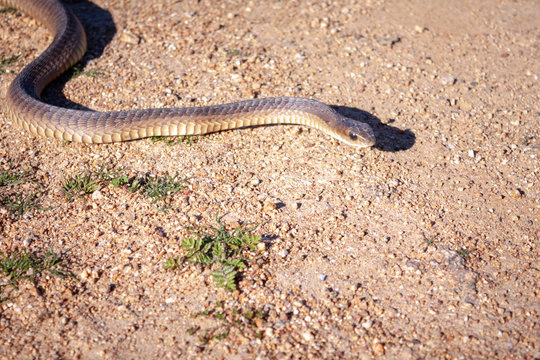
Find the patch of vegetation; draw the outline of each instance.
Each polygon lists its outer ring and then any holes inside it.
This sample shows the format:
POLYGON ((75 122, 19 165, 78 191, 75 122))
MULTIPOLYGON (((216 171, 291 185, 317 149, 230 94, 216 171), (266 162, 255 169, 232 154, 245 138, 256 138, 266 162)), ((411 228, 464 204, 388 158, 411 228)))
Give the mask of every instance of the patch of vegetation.
POLYGON ((185 262, 213 268, 212 276, 217 287, 221 287, 231 291, 236 291, 239 272, 246 268, 249 259, 245 256, 249 253, 258 253, 257 245, 260 243, 260 236, 252 235, 253 228, 243 225, 235 229, 230 232, 226 230, 225 225, 217 219, 218 227, 194 227, 188 228, 189 236, 182 240, 182 247, 186 254, 181 257, 177 257, 169 258, 164 265, 165 269, 172 270, 182 267, 185 262))
POLYGON ((185 179, 181 179, 178 173, 173 176, 167 174, 159 177, 150 176, 137 178, 130 185, 130 191, 138 191, 151 200, 153 204, 159 203, 163 204, 161 208, 167 208, 166 201, 169 196, 178 193, 185 187, 186 181, 185 179))
POLYGON ((93 172, 88 172, 80 175, 78 174, 74 176, 68 178, 63 182, 62 188, 67 199, 69 201, 86 194, 91 194, 99 188, 100 183, 98 179, 93 172))
POLYGON ((81 64, 77 64, 72 67, 71 72, 71 76, 73 79, 82 75, 93 78, 98 78, 103 77, 106 75, 106 71, 103 69, 99 68, 93 69, 83 70, 81 64))
POLYGON ((10 212, 10 214, 15 215, 20 218, 27 212, 34 210, 43 210, 39 205, 41 198, 41 192, 35 191, 28 195, 26 195, 19 193, 9 196, 4 196, 0 201, 0 206, 1 206, 10 212))
POLYGON ((183 179, 177 173, 175 176, 165 175, 157 177, 153 176, 136 177, 130 178, 124 173, 103 166, 95 171, 88 171, 65 179, 62 186, 67 200, 70 201, 75 198, 90 194, 101 188, 110 184, 115 187, 125 187, 132 192, 138 192, 151 200, 152 204, 158 205, 161 204, 160 209, 167 209, 166 202, 169 196, 177 193, 183 189, 187 181, 183 179))
POLYGON ((4 170, 0 172, 0 186, 15 186, 26 182, 30 180, 30 175, 29 173, 25 171, 21 172, 14 172, 12 168, 9 169, 11 170, 4 170))
POLYGON ((29 171, 17 171, 10 167, 10 170, 4 170, 0 172, 0 207, 4 208, 12 215, 14 215, 20 218, 26 213, 33 210, 43 210, 39 205, 42 193, 40 184, 33 180, 29 171), (24 186, 22 185, 30 182, 29 186, 24 186), (29 194, 24 193, 30 190, 29 194))
POLYGON ((246 311, 236 308, 227 308, 223 303, 218 301, 212 309, 206 309, 193 315, 192 318, 204 317, 216 320, 219 324, 212 328, 201 330, 200 326, 191 327, 186 331, 190 335, 196 335, 200 330, 199 341, 203 347, 213 340, 221 340, 228 337, 231 332, 235 329, 248 338, 262 338, 264 333, 260 329, 268 314, 261 310, 255 309, 246 311))
POLYGON ((249 55, 250 54, 246 52, 239 49, 225 49, 225 56, 230 59, 230 58, 237 57, 248 57, 249 55))
POLYGON ((166 143, 169 146, 171 146, 182 143, 187 144, 185 145, 190 146, 199 140, 200 136, 198 135, 186 135, 182 136, 173 137, 163 136, 153 136, 150 138, 152 142, 157 142, 161 141, 166 143))
POLYGON ((461 248, 456 251, 456 253, 462 257, 466 260, 469 260, 470 256, 470 254, 474 252, 474 250, 470 250, 465 248, 461 248))
POLYGON ((19 283, 24 280, 28 280, 35 282, 42 273, 47 273, 54 276, 63 278, 75 276, 71 272, 65 269, 63 262, 59 255, 50 250, 42 255, 37 255, 26 251, 16 252, 10 255, 0 252, 0 303, 9 299, 2 297, 2 288, 8 286, 14 289, 18 289, 19 283))
POLYGON ((22 56, 22 54, 18 54, 18 55, 3 56, 0 60, 0 74, 4 74, 6 72, 6 68, 15 64, 22 56))
POLYGON ((8 7, 6 8, 0 9, 0 14, 5 13, 14 13, 18 10, 17 9, 12 7, 8 7))

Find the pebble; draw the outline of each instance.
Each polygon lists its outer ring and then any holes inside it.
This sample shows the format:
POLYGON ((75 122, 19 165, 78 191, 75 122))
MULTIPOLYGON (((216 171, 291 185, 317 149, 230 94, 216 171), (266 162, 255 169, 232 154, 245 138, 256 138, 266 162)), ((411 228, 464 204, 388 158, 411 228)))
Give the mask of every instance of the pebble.
POLYGON ((93 192, 91 196, 92 200, 97 201, 95 200, 99 200, 103 198, 103 193, 99 190, 97 190, 93 192))
POLYGON ((123 31, 120 37, 120 41, 130 44, 135 45, 139 44, 140 40, 140 38, 128 30, 127 29, 123 31))
POLYGON ((375 355, 383 355, 385 350, 384 351, 384 346, 379 342, 374 342, 372 346, 372 349, 375 355))
POLYGON ((453 85, 456 81, 457 80, 453 77, 447 76, 440 78, 440 83, 443 85, 453 85))
POLYGON ((287 257, 289 253, 290 252, 286 249, 283 249, 279 251, 278 254, 280 256, 283 258, 287 257))
POLYGON ((361 324, 364 329, 370 329, 373 324, 374 323, 370 320, 367 320, 361 324))
POLYGON ((311 342, 313 340, 313 336, 311 332, 308 331, 303 334, 303 337, 306 341, 311 342))

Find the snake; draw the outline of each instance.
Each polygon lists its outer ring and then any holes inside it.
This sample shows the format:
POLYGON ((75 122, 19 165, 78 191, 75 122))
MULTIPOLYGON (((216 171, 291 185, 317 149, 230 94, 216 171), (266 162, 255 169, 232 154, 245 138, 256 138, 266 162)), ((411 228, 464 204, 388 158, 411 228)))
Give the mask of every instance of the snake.
POLYGON ((41 98, 42 92, 47 85, 78 62, 86 52, 87 43, 85 31, 76 15, 58 0, 0 0, 0 4, 18 9, 33 18, 49 30, 53 36, 53 40, 47 48, 18 74, 7 89, 5 102, 8 116, 20 127, 32 134, 71 142, 94 143, 107 143, 127 141, 156 136, 202 135, 227 130, 266 125, 289 124, 302 125, 315 128, 330 136, 350 145, 361 148, 376 145, 373 129, 367 124, 342 115, 330 106, 314 99, 291 97, 259 98, 224 104, 193 107, 141 109, 106 111, 83 110, 61 107, 46 103, 41 98))

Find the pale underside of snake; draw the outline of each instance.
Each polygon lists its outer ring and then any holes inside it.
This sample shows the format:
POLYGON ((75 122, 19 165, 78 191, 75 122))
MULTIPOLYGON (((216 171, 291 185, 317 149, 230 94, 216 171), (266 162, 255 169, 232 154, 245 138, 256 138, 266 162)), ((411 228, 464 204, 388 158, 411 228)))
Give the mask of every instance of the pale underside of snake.
POLYGON ((368 125, 343 116, 324 103, 312 99, 285 97, 256 99, 212 106, 179 108, 145 109, 103 112, 63 108, 45 103, 40 98, 40 94, 49 83, 76 63, 86 52, 86 36, 82 25, 73 13, 57 0, 0 0, 0 3, 23 11, 48 28, 54 36, 53 42, 40 56, 23 69, 19 75, 14 79, 7 92, 6 107, 10 116, 18 125, 31 133, 68 141, 90 143, 105 143, 131 140, 154 136, 197 135, 232 129, 271 124, 297 124, 311 126, 350 145, 358 147, 369 147, 375 145, 375 137, 372 130, 368 125))

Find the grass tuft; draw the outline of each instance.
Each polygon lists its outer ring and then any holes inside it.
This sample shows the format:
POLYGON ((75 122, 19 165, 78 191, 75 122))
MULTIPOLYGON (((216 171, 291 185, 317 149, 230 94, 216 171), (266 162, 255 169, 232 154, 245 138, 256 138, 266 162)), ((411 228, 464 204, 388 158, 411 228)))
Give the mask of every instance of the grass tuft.
POLYGON ((15 171, 12 167, 8 170, 4 170, 0 172, 0 207, 4 208, 12 215, 14 215, 20 218, 26 213, 33 210, 43 210, 39 205, 42 195, 41 185, 37 181, 33 180, 30 171, 15 171), (26 183, 31 183, 23 186, 22 185, 26 183), (27 193, 30 188, 31 192, 27 193))
POLYGON ((0 14, 3 13, 14 13, 18 10, 15 8, 11 7, 8 7, 0 9, 0 14))
POLYGON ((182 136, 173 137, 163 136, 153 136, 150 138, 152 142, 161 142, 159 141, 165 142, 168 146, 172 146, 178 144, 183 143, 189 146, 190 146, 199 140, 200 136, 198 135, 186 135, 182 136))
POLYGON ((5 57, 0 58, 0 74, 2 74, 6 73, 6 68, 15 64, 22 56, 22 54, 17 54, 19 55, 13 55, 5 57))
POLYGON ((72 70, 71 78, 73 79, 82 75, 93 78, 101 78, 105 76, 106 75, 106 71, 105 70, 100 68, 84 70, 80 64, 77 64, 72 67, 71 72, 72 70))
MULTIPOLYGON (((221 340, 227 338, 232 331, 236 330, 245 336, 259 339, 263 337, 263 333, 261 327, 268 315, 268 314, 258 309, 252 309, 245 311, 236 307, 231 308, 220 302, 216 302, 215 306, 210 309, 206 309, 193 315, 192 318, 205 317, 217 321, 217 326, 203 330, 199 337, 200 345, 205 346, 213 340, 221 340)), ((201 326, 195 326, 187 330, 188 334, 194 336, 201 330, 201 326)))
POLYGON ((24 280, 36 281, 37 277, 43 273, 47 273, 57 277, 65 278, 66 277, 75 277, 72 273, 64 268, 62 258, 52 250, 48 250, 46 253, 40 256, 26 251, 16 252, 10 255, 0 252, 0 303, 9 300, 2 297, 2 288, 8 286, 14 289, 18 289, 19 283, 24 280))
POLYGON ((155 176, 147 176, 130 178, 125 174, 103 166, 95 171, 87 171, 65 179, 62 186, 68 202, 78 197, 90 194, 101 188, 110 184, 115 187, 125 187, 132 192, 138 192, 150 199, 152 203, 162 209, 168 209, 166 202, 170 196, 179 192, 185 187, 186 179, 181 179, 178 173, 173 176, 165 175, 157 177, 155 176))

